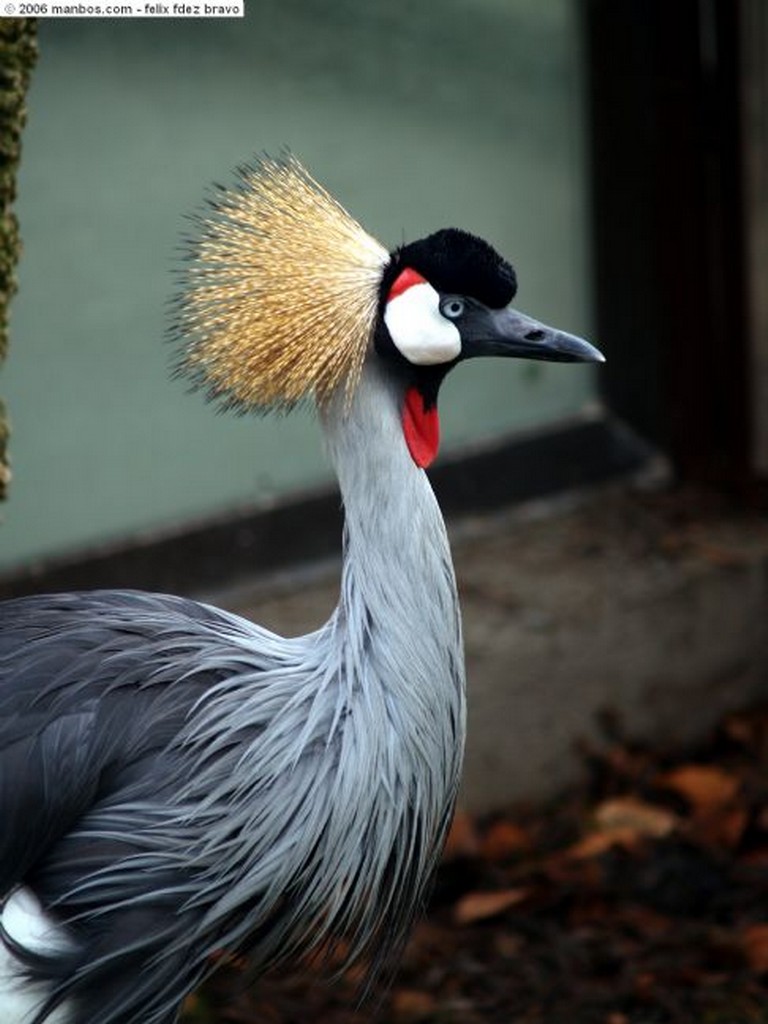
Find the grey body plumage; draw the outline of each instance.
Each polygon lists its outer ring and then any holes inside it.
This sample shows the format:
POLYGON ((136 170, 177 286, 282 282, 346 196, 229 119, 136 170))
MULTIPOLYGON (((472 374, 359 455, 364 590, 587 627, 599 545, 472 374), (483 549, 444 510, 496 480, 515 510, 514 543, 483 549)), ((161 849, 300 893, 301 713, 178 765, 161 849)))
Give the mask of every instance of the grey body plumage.
POLYGON ((247 950, 257 971, 290 957, 343 946, 350 961, 366 956, 375 972, 402 943, 423 899, 447 833, 458 789, 465 733, 464 668, 456 585, 443 520, 423 468, 437 452, 436 394, 447 370, 472 355, 501 354, 571 361, 601 358, 588 343, 539 324, 508 308, 517 286, 513 270, 487 243, 452 228, 387 255, 292 159, 244 169, 238 187, 217 201, 194 254, 178 318, 192 379, 225 405, 286 408, 314 396, 346 510, 340 602, 325 625, 305 637, 283 638, 216 608, 177 597, 113 591, 26 598, 0 605, 0 894, 6 901, 0 933, 0 1010, 18 1024, 174 1024, 184 995, 208 972, 213 952, 247 950))
POLYGON ((404 938, 441 848, 458 784, 464 728, 463 664, 456 592, 444 525, 427 480, 392 437, 399 426, 395 393, 368 371, 347 418, 333 409, 324 414, 330 449, 340 473, 346 516, 346 552, 339 605, 325 626, 308 636, 285 640, 232 615, 180 598, 115 591, 25 599, 0 606, 0 752, 3 764, 2 808, 13 823, 0 840, 3 892, 25 880, 56 915, 68 922, 75 949, 51 963, 31 963, 35 973, 55 981, 53 998, 75 995, 75 1024, 162 1023, 174 1020, 180 998, 203 974, 212 951, 246 945, 259 967, 344 937, 352 952, 381 958, 404 938), (51 847, 47 855, 30 867, 23 853, 43 846, 42 828, 51 847), (48 820, 26 814, 31 800, 46 810, 48 820), (140 985, 125 968, 143 961, 140 985), (22 776, 35 792, 23 792, 13 782, 22 776), (31 695, 10 683, 27 679, 31 695))

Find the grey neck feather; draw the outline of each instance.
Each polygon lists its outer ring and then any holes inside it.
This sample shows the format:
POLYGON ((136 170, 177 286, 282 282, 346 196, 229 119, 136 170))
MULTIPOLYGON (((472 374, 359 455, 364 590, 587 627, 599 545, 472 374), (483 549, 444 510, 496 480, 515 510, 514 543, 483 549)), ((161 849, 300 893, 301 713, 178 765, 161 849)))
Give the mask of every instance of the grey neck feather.
MULTIPOLYGON (((321 416, 328 447, 339 480, 345 511, 344 560, 339 604, 324 628, 289 643, 275 639, 279 660, 294 663, 269 674, 270 704, 283 706, 260 731, 239 767, 250 761, 257 795, 263 785, 268 801, 243 804, 243 831, 268 844, 269 856, 254 848, 242 861, 251 864, 239 883, 225 876, 224 906, 266 891, 265 912, 288 891, 296 892, 295 901, 269 933, 261 952, 265 961, 291 948, 314 944, 341 934, 349 940, 350 960, 365 953, 380 961, 405 937, 436 865, 453 811, 460 776, 465 730, 463 647, 455 580, 444 523, 426 474, 415 466, 406 448, 401 423, 402 392, 369 362, 349 408, 340 400, 321 416), (314 879, 308 889, 295 886, 301 876, 314 879)), ((232 732, 249 716, 264 717, 264 695, 258 678, 255 701, 245 692, 222 707, 232 732)), ((204 735, 220 743, 222 731, 206 707, 204 735)), ((228 795, 220 790, 212 796, 220 807, 228 795)))
MULTIPOLYGON (((425 473, 415 466, 405 445, 399 412, 403 397, 394 384, 368 364, 351 407, 347 412, 340 404, 323 417, 327 443, 340 485, 345 513, 344 557, 340 601, 333 618, 338 642, 350 645, 367 661, 362 681, 378 688, 402 704, 411 716, 440 719, 455 714, 457 728, 463 728, 463 658, 457 593, 448 540, 441 512, 425 473)), ((453 778, 455 748, 452 744, 446 776, 453 778)))
POLYGON ((329 651, 342 652, 339 678, 345 679, 352 705, 357 709, 361 761, 377 767, 366 781, 362 772, 359 782, 370 786, 372 805, 387 798, 393 802, 387 831, 376 836, 383 852, 402 843, 412 862, 400 861, 381 903, 391 908, 393 920, 376 923, 373 932, 383 925, 390 943, 408 924, 437 861, 453 807, 460 776, 465 729, 464 672, 460 616, 452 561, 443 518, 426 474, 413 463, 404 440, 401 420, 402 390, 372 363, 367 364, 350 409, 340 402, 322 417, 328 448, 339 480, 345 512, 344 559, 339 604, 328 625, 332 638, 329 651))

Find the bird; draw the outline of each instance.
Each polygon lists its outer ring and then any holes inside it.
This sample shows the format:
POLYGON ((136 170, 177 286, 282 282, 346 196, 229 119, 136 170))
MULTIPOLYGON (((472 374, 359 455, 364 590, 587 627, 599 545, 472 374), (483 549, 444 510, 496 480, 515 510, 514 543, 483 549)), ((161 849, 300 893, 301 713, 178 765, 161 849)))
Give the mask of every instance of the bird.
POLYGON ((472 357, 495 356, 566 362, 601 362, 602 354, 586 340, 539 323, 516 309, 517 273, 490 243, 460 228, 447 228, 387 250, 289 153, 256 156, 236 169, 229 184, 213 186, 188 231, 171 318, 175 373, 223 410, 286 413, 303 404, 314 408, 341 491, 344 519, 339 600, 327 622, 305 636, 282 637, 230 612, 190 598, 132 590, 101 590, 21 597, 0 604, 0 1016, 6 1024, 174 1024, 184 999, 214 968, 222 952, 246 956, 255 974, 313 956, 334 966, 365 962, 372 977, 391 968, 427 895, 456 806, 466 729, 465 672, 457 586, 444 522, 426 471, 440 449, 438 394, 447 372, 472 357))

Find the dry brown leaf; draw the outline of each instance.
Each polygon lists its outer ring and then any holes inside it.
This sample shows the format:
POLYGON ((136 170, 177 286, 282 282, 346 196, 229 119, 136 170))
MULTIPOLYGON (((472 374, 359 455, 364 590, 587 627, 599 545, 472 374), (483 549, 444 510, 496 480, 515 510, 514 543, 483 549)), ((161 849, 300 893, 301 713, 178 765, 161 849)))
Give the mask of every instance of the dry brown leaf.
POLYGON ((738 568, 744 565, 747 557, 745 553, 734 548, 723 545, 705 541, 700 541, 697 545, 697 553, 711 564, 721 568, 738 568))
POLYGON ((733 741, 744 747, 759 758, 764 760, 766 752, 766 740, 768 740, 768 713, 764 709, 759 711, 751 711, 747 713, 735 713, 726 719, 724 725, 724 730, 727 736, 733 741))
POLYGON ((603 752, 601 760, 609 773, 623 779, 636 779, 644 775, 648 768, 648 752, 630 749, 621 745, 615 745, 603 752))
POLYGON ((394 1016, 398 1019, 413 1021, 423 1020, 433 1015, 437 1007, 436 999, 430 992, 413 989, 397 989, 392 996, 392 1008, 394 1016))
POLYGON ((465 925, 488 919, 523 901, 529 894, 528 890, 523 888, 514 888, 487 892, 471 892, 460 899, 455 905, 453 915, 455 922, 460 925, 465 925))
POLYGON ((724 731, 729 738, 736 743, 746 747, 754 745, 757 732, 758 732, 753 716, 744 714, 734 713, 726 718, 723 724, 724 731))
POLYGON ((556 885, 576 886, 583 891, 593 890, 601 885, 603 880, 603 869, 596 858, 612 845, 617 845, 615 841, 607 846, 601 838, 601 848, 594 853, 589 852, 592 835, 570 847, 555 851, 547 857, 543 865, 548 881, 556 885), (582 845, 586 842, 585 853, 581 852, 582 845))
POLYGON ((655 974, 651 971, 643 971, 634 976, 634 988, 636 993, 643 998, 648 998, 657 987, 657 979, 655 974))
POLYGON ((640 904, 631 904, 616 906, 614 913, 616 921, 629 926, 633 932, 639 933, 646 938, 651 938, 655 939, 669 933, 673 925, 669 917, 640 904))
POLYGON ((742 949, 750 969, 760 974, 768 972, 768 924, 752 924, 743 930, 740 937, 742 949))
POLYGON ((362 990, 369 973, 369 969, 367 965, 363 963, 355 963, 344 968, 343 978, 345 983, 349 984, 355 990, 362 990))
POLYGON ((743 864, 753 868, 768 869, 768 847, 762 846, 747 850, 740 855, 740 862, 743 864))
POLYGON ((746 829, 749 818, 749 813, 746 807, 735 806, 726 810, 697 818, 694 832, 697 839, 706 845, 734 849, 739 845, 746 829))
POLYGON ((512 822, 500 820, 489 827, 482 839, 480 845, 480 854, 485 860, 500 861, 519 854, 531 848, 532 842, 530 834, 520 826, 512 822))
POLYGON ((631 849, 637 846, 643 837, 636 829, 623 826, 596 831, 587 835, 564 851, 563 855, 570 859, 587 859, 597 857, 614 847, 619 846, 626 849, 631 849))
POLYGON ((448 835, 443 854, 443 858, 448 861, 462 857, 473 857, 477 855, 479 846, 479 840, 474 820, 466 811, 457 811, 455 815, 448 835))
POLYGON ((523 939, 520 935, 498 930, 494 936, 493 941, 494 950, 500 957, 511 960, 519 960, 523 952, 525 943, 523 939))
POLYGON ((681 766, 659 777, 658 781, 661 786, 672 789, 683 796, 690 804, 695 816, 708 815, 732 803, 738 794, 741 784, 739 778, 715 766, 690 764, 681 766))
POLYGON ((632 797, 619 797, 605 801, 597 807, 594 816, 597 827, 602 831, 631 830, 642 836, 660 837, 668 835, 678 827, 679 819, 674 813, 666 809, 644 802, 632 797))

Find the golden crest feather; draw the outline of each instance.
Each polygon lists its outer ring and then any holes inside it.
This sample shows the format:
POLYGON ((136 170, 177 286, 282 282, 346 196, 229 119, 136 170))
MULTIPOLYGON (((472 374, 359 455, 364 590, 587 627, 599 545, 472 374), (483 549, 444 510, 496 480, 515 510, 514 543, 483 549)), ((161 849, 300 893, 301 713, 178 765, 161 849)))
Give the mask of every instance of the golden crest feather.
POLYGON ((172 332, 183 342, 178 369, 226 406, 242 409, 290 408, 311 395, 322 405, 342 386, 348 400, 357 384, 376 320, 381 280, 389 255, 311 175, 293 156, 277 159, 266 157, 238 171, 235 186, 218 191, 198 220, 199 236, 191 240, 172 332))

